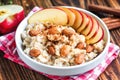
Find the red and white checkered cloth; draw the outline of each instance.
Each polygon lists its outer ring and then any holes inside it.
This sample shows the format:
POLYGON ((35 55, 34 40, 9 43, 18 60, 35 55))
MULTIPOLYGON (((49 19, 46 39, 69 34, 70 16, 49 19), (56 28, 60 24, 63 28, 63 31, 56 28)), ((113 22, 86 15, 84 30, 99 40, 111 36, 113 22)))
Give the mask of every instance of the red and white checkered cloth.
MULTIPOLYGON (((65 76, 63 77, 59 76, 49 75, 44 73, 38 72, 43 75, 44 75, 49 78, 55 80, 93 80, 97 79, 97 78, 107 67, 118 55, 120 51, 120 49, 117 45, 110 43, 109 46, 109 48, 105 59, 102 61, 101 62, 97 67, 81 75, 71 76, 65 76)), ((4 56, 6 58, 12 61, 25 67, 31 69, 31 68, 24 63, 19 57, 16 50, 15 40, 14 36, 15 38, 15 32, 11 32, 13 33, 10 33, 0 37, 0 49, 5 53, 4 56)), ((29 16, 35 12, 41 9, 37 7, 36 7, 29 13, 28 17, 29 16)))

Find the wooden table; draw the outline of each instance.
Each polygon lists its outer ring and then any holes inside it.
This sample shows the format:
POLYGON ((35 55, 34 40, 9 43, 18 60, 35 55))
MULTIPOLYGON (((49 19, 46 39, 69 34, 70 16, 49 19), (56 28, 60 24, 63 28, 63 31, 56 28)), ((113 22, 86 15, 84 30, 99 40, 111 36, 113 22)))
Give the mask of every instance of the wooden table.
MULTIPOLYGON (((120 0, 10 0, 11 2, 9 3, 14 4, 18 4, 24 7, 25 13, 27 15, 31 9, 35 6, 37 6, 45 8, 52 6, 57 6, 59 5, 60 6, 62 5, 67 6, 65 5, 69 6, 73 6, 80 7, 86 9, 88 9, 87 5, 90 4, 95 4, 100 5, 107 6, 115 8, 120 8, 120 0)), ((4 58, 3 57, 4 54, 1 50, 0 52, 0 80, 51 80, 46 77, 37 73, 37 72, 27 69, 13 62, 11 62, 11 61, 4 58)), ((98 78, 98 80, 120 80, 120 54, 107 68, 98 78)), ((120 45, 120 28, 118 28, 116 29, 110 30, 111 39, 111 43, 112 42, 118 45, 119 47, 120 45)), ((3 1, 4 4, 9 4, 8 0, 4 0, 0 0, 1 2, 3 1)), ((96 13, 99 17, 104 16, 98 13, 96 13)))

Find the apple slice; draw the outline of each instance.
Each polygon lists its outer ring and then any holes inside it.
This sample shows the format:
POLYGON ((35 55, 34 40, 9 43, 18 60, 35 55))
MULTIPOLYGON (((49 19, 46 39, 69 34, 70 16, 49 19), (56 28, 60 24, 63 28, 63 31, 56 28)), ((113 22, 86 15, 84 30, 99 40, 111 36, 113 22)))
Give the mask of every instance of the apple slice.
POLYGON ((93 27, 93 23, 90 16, 88 16, 90 20, 88 25, 81 33, 85 35, 85 36, 89 34, 91 33, 89 32, 91 32, 93 27))
POLYGON ((83 22, 79 27, 77 30, 78 33, 82 33, 80 32, 85 29, 89 22, 89 19, 85 13, 78 11, 82 14, 83 18, 83 22))
POLYGON ((5 34, 10 32, 16 29, 18 24, 24 19, 25 15, 24 16, 24 11, 22 7, 18 5, 3 5, 5 6, 0 6, 0 32, 1 34, 5 34))
POLYGON ((93 44, 99 42, 102 38, 103 40, 104 32, 101 26, 99 26, 99 28, 97 32, 93 37, 86 41, 87 44, 93 44))
POLYGON ((66 25, 68 21, 67 14, 63 11, 59 9, 54 8, 50 8, 48 9, 44 9, 40 11, 39 11, 34 14, 28 19, 28 23, 35 23, 39 22, 46 23, 46 22, 55 24, 60 25, 66 25))
POLYGON ((83 21, 81 13, 80 14, 77 10, 70 8, 71 11, 75 14, 76 18, 74 23, 72 27, 75 29, 77 29, 82 23, 82 19, 83 21))
POLYGON ((99 28, 98 22, 96 21, 97 20, 92 17, 91 19, 93 23, 93 26, 91 31, 86 37, 86 39, 91 39, 89 38, 93 37, 94 34, 97 33, 97 32, 99 28))
MULTIPOLYGON (((74 13, 70 10, 68 9, 70 8, 61 7, 59 7, 57 8, 62 10, 67 14, 68 18, 68 24, 69 26, 73 26, 76 18, 74 13)), ((64 17, 63 16, 63 18, 64 18, 64 17)))

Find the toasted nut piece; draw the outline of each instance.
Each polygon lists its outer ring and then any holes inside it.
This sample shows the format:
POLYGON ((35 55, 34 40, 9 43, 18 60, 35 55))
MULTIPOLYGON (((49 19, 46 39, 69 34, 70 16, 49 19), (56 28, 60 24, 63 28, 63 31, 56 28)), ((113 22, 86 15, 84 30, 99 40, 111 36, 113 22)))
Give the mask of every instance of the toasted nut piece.
POLYGON ((69 53, 70 51, 70 47, 67 45, 63 45, 60 50, 60 54, 62 57, 66 57, 69 53))
POLYGON ((36 49, 31 49, 29 53, 30 56, 35 57, 39 56, 41 52, 40 50, 36 49))
POLYGON ((80 54, 76 56, 75 57, 74 61, 76 64, 80 64, 83 63, 84 59, 85 54, 84 56, 84 54, 80 54))
POLYGON ((94 49, 94 47, 90 45, 87 45, 86 48, 86 52, 89 53, 93 51, 94 49))
POLYGON ((83 49, 84 47, 84 43, 80 42, 79 42, 76 47, 76 48, 83 49))
POLYGON ((51 41, 59 41, 61 39, 61 35, 57 34, 53 35, 47 35, 47 39, 51 41))
POLYGON ((40 34, 41 31, 39 30, 30 30, 29 33, 30 36, 35 36, 39 34, 40 34))
POLYGON ((49 29, 48 30, 48 34, 60 34, 60 31, 56 28, 58 27, 53 27, 49 29))
POLYGON ((55 53, 55 49, 54 46, 48 46, 48 53, 52 55, 56 54, 55 53))
POLYGON ((75 32, 75 31, 71 29, 67 29, 69 28, 65 29, 62 31, 62 35, 63 34, 67 36, 70 36, 76 33, 75 32))

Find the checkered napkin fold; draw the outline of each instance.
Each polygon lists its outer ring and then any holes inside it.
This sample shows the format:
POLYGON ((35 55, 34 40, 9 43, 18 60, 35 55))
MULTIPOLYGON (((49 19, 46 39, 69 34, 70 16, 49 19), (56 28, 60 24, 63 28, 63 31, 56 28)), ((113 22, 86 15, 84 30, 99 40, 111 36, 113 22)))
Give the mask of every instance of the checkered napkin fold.
MULTIPOLYGON (((97 78, 106 68, 119 54, 120 48, 116 45, 112 43, 110 43, 109 46, 109 48, 105 59, 102 61, 101 62, 98 66, 91 70, 85 73, 80 75, 70 76, 65 76, 63 77, 59 76, 49 75, 44 73, 38 72, 43 75, 44 75, 49 78, 55 80, 93 80, 97 79, 97 78)), ((25 67, 31 69, 31 68, 24 63, 19 57, 16 50, 15 39, 15 32, 14 32, 7 34, 0 37, 0 49, 5 53, 4 56, 6 58, 12 61, 25 67)), ((34 7, 30 13, 29 13, 27 17, 31 15, 37 11, 41 9, 42 8, 36 7, 35 8, 34 7)))

